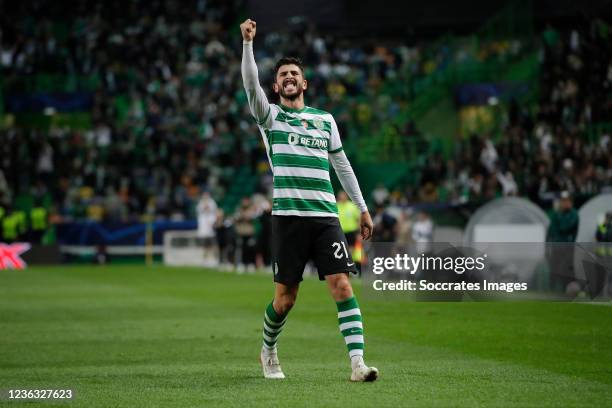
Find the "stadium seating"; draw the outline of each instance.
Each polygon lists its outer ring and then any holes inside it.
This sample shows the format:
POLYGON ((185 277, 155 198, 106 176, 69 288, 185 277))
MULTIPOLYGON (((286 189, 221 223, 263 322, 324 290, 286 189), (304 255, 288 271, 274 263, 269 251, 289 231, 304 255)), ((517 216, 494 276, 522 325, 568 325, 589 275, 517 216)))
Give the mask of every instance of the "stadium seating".
MULTIPOLYGON (((23 5, 3 27, 1 125, 0 206, 25 210, 21 202, 46 203, 57 220, 94 216, 101 219, 138 219, 151 210, 160 218, 193 219, 198 192, 208 188, 227 214, 231 214, 242 196, 269 192, 270 180, 265 151, 246 107, 239 74, 240 42, 235 27, 239 19, 234 10, 217 4, 201 10, 194 2, 179 10, 125 10, 113 1, 106 11, 89 16, 64 6, 37 26, 28 25, 28 16, 40 12, 37 5, 23 5)), ((381 179, 403 202, 454 205, 479 202, 505 194, 497 175, 513 176, 519 192, 546 207, 551 201, 530 176, 543 166, 551 195, 565 188, 588 197, 610 185, 609 164, 604 160, 610 149, 610 99, 602 93, 587 92, 595 81, 610 84, 605 74, 610 54, 609 27, 600 19, 569 30, 547 29, 535 36, 530 12, 517 7, 518 2, 505 9, 470 36, 443 35, 434 40, 406 46, 399 40, 377 44, 340 41, 320 35, 313 26, 306 35, 282 38, 276 32, 265 33, 255 47, 263 83, 270 83, 270 68, 277 56, 303 49, 310 85, 307 104, 326 108, 338 118, 345 146, 367 197, 381 179), (495 93, 482 106, 464 105, 458 99, 485 87, 495 93), (571 78, 577 90, 571 102, 558 100, 558 82, 571 78), (602 62, 596 72, 578 72, 581 59, 598 57, 602 62), (566 181, 553 180, 568 159, 573 167, 566 181), (542 137, 557 147, 542 164, 542 137), (480 164, 485 145, 497 157, 489 167, 480 164), (568 137, 580 140, 577 154, 558 142, 568 137), (588 151, 595 169, 579 156, 588 151), (525 160, 513 160, 516 152, 525 153, 525 160), (571 58, 575 68, 559 63, 571 58), (554 120, 565 118, 560 129, 554 120), (462 95, 457 88, 471 86, 462 95), (532 151, 520 151, 528 143, 532 151)))

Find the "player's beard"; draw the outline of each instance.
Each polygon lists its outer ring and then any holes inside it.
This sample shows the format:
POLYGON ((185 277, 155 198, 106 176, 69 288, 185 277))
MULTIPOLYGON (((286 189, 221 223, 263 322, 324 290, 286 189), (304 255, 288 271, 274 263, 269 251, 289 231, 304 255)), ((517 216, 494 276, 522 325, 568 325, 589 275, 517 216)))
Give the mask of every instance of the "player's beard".
POLYGON ((285 88, 284 84, 282 84, 279 88, 279 93, 282 98, 292 101, 294 101, 300 97, 302 95, 303 91, 302 84, 296 81, 295 84, 295 91, 292 93, 286 93, 284 88, 285 88))

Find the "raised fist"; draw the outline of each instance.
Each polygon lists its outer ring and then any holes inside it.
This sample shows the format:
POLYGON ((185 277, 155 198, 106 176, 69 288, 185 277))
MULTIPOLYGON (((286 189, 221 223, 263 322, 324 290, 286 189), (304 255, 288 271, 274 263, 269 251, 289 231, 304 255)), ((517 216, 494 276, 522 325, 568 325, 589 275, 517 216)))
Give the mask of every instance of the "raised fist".
POLYGON ((244 40, 247 41, 251 41, 254 39, 256 32, 256 22, 250 19, 246 19, 240 26, 241 32, 244 40))

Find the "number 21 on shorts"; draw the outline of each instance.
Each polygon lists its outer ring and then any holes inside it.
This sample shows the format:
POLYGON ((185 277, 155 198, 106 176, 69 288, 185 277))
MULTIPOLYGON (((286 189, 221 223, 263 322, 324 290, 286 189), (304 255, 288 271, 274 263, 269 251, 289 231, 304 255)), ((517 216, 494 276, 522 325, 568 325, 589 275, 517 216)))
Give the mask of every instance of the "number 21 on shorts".
POLYGON ((349 254, 345 243, 341 241, 342 242, 333 242, 332 244, 332 248, 334 248, 334 256, 336 259, 349 258, 349 254), (343 255, 341 251, 342 251, 343 249, 344 255, 343 255))

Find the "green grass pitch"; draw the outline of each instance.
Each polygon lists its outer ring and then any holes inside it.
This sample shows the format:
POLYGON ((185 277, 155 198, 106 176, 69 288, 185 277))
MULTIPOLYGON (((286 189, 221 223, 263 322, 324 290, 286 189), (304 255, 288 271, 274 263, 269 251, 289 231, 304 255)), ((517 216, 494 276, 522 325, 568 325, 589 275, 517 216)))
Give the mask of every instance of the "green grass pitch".
MULTIPOLYGON (((351 384, 347 353, 337 326, 335 306, 324 284, 310 278, 303 282, 300 294, 279 342, 279 357, 288 378, 284 381, 264 381, 258 363, 264 307, 273 295, 270 275, 239 275, 191 268, 67 266, 29 269, 25 271, 0 271, 0 388, 27 388, 70 387, 76 391, 76 399, 64 405, 71 407, 120 407, 283 406, 287 407, 466 406, 610 406, 612 399, 612 308, 604 305, 565 303, 408 303, 360 299, 365 324, 366 361, 382 370, 377 383, 351 384)), ((0 406, 62 406, 58 404, 3 402, 0 406)))

